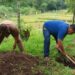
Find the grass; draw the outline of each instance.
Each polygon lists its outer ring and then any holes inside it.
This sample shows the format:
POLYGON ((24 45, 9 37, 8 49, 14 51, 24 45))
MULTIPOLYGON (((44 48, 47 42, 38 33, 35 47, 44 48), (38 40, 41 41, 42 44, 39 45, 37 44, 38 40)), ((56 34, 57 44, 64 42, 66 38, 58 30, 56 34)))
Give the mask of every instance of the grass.
POLYGON ((61 10, 59 12, 57 11, 49 12, 41 14, 34 15, 26 16, 21 17, 23 18, 23 21, 24 19, 26 23, 30 23, 39 22, 43 22, 49 20, 55 20, 55 19, 68 21, 72 19, 72 14, 71 13, 67 13, 67 11, 61 10))
MULTIPOLYGON (((21 18, 25 21, 25 23, 32 26, 31 35, 28 41, 23 40, 24 48, 26 53, 27 52, 29 54, 34 55, 32 56, 37 56, 41 58, 42 58, 40 65, 39 64, 38 68, 43 71, 45 75, 75 75, 75 71, 72 69, 68 67, 66 67, 62 64, 59 63, 55 61, 56 56, 58 56, 58 53, 56 49, 55 48, 55 44, 56 44, 53 37, 51 37, 51 50, 50 57, 51 59, 49 63, 50 63, 48 67, 42 64, 43 60, 43 42, 44 40, 42 30, 42 26, 44 22, 45 21, 55 19, 65 20, 65 21, 69 22, 69 19, 71 22, 72 16, 69 12, 69 14, 65 12, 67 11, 62 10, 64 11, 49 12, 41 14, 34 15, 24 16, 24 14, 21 18)), ((66 51, 71 55, 75 55, 75 45, 74 47, 75 43, 74 44, 75 40, 75 35, 70 35, 72 36, 66 36, 66 37, 63 42, 63 43, 65 50, 66 51)), ((4 52, 13 50, 12 49, 12 45, 13 47, 14 40, 12 36, 11 35, 8 39, 4 39, 4 40, 0 46, 0 52, 4 52)), ((11 19, 15 20, 17 19, 13 18, 11 19)), ((19 50, 17 47, 16 50, 19 50)))

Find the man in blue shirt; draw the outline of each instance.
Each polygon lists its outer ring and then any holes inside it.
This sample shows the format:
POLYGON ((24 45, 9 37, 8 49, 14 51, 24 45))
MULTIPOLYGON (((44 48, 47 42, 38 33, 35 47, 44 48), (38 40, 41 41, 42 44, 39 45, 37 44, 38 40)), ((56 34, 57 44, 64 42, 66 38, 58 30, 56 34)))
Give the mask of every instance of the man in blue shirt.
POLYGON ((59 52, 59 48, 63 54, 66 55, 65 50, 64 52, 64 48, 62 42, 64 38, 67 34, 71 34, 75 33, 75 25, 71 24, 73 25, 69 25, 63 21, 58 20, 54 20, 52 21, 48 21, 44 23, 43 28, 44 42, 44 54, 45 60, 48 60, 49 58, 48 59, 49 55, 49 49, 50 41, 50 37, 51 35, 55 38, 57 46, 56 44, 56 48, 58 49, 59 52))

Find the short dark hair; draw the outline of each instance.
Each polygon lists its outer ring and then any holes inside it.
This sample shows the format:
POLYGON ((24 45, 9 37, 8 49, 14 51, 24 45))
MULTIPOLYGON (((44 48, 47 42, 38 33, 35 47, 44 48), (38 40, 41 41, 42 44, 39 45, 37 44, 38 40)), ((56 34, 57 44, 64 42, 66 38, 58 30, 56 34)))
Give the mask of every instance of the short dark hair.
POLYGON ((75 24, 71 24, 70 26, 73 30, 75 33, 75 24))

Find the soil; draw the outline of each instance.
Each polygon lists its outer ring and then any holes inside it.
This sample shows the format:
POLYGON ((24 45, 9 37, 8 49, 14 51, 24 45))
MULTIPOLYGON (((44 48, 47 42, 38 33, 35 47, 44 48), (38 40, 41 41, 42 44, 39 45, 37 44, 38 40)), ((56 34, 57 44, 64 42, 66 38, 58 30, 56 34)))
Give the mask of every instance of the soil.
POLYGON ((6 53, 0 53, 0 75, 43 75, 42 72, 37 69, 36 68, 37 65, 39 65, 39 58, 31 56, 32 55, 28 55, 21 53, 12 52, 8 52, 6 53))
MULTIPOLYGON (((67 58, 60 56, 61 57, 57 57, 56 60, 58 62, 64 64, 64 66, 67 66, 73 69, 75 69, 75 64, 74 64, 69 60, 67 58)), ((70 57, 75 61, 75 56, 70 57)))

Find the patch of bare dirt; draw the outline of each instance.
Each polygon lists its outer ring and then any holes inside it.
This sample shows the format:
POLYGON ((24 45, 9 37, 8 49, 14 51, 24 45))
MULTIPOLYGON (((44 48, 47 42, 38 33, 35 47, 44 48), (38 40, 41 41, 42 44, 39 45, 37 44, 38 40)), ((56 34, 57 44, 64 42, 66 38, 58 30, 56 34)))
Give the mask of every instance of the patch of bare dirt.
POLYGON ((6 53, 0 53, 0 75, 43 75, 41 71, 37 70, 38 69, 35 70, 36 67, 39 63, 39 59, 36 57, 30 56, 32 55, 28 55, 21 53, 12 52, 8 52, 6 53))

